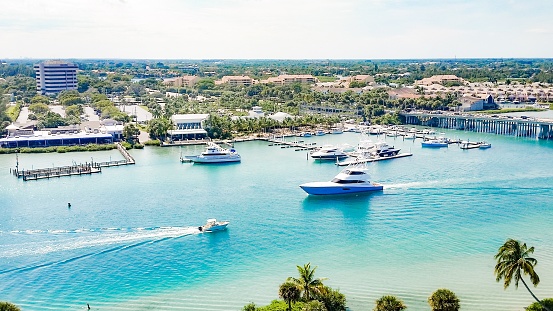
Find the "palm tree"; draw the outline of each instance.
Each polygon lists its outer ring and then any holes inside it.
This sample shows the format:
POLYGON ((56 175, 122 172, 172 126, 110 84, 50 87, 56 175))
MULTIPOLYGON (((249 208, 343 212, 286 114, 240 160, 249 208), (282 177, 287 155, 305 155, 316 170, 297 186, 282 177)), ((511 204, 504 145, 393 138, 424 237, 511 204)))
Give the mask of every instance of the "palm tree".
POLYGON ((530 289, 522 277, 522 273, 530 276, 530 280, 535 287, 540 283, 539 277, 533 268, 537 265, 537 260, 529 255, 534 252, 534 247, 527 248, 526 244, 513 239, 508 239, 499 249, 494 258, 497 259, 497 263, 495 267, 496 281, 498 282, 502 279, 504 279, 504 288, 506 289, 514 278, 515 285, 516 289, 520 280, 532 296, 545 310, 550 311, 534 294, 530 289))
POLYGON ((433 311, 457 311, 460 309, 460 305, 459 300, 455 294, 451 291, 447 289, 438 289, 428 298, 428 302, 432 310, 433 311))
POLYGON ((291 304, 292 302, 296 302, 300 299, 301 295, 301 292, 297 285, 291 282, 286 282, 280 285, 279 290, 279 295, 288 305, 288 311, 291 311, 291 304))
POLYGON ((299 274, 299 278, 289 277, 287 281, 294 283, 300 290, 303 294, 303 298, 307 301, 310 301, 312 297, 318 293, 323 285, 322 281, 325 280, 320 278, 315 279, 314 274, 317 267, 311 269, 310 263, 308 263, 303 266, 304 267, 298 266, 297 267, 299 274))
POLYGON ((1 302, 0 300, 0 311, 20 311, 21 309, 17 306, 9 302, 1 302))
POLYGON ((401 311, 407 308, 403 302, 396 297, 391 295, 386 295, 376 300, 376 305, 373 311, 401 311))

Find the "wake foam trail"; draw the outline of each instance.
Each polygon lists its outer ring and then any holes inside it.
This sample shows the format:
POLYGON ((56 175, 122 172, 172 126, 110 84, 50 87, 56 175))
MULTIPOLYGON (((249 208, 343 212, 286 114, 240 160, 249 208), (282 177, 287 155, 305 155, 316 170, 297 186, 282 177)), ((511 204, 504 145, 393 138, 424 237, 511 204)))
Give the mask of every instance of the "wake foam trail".
MULTIPOLYGON (((194 227, 185 227, 181 228, 169 227, 171 228, 161 229, 158 231, 170 231, 168 232, 163 232, 163 235, 156 235, 154 239, 149 239, 128 245, 121 245, 95 252, 93 252, 65 259, 46 263, 14 268, 0 271, 0 275, 15 272, 25 272, 48 267, 62 265, 86 258, 94 256, 102 255, 114 252, 126 250, 148 244, 152 244, 170 239, 180 238, 181 237, 192 234, 199 233, 198 229, 194 227)), ((123 240, 128 242, 128 239, 123 240)), ((151 235, 147 236, 151 238, 151 235)))
MULTIPOLYGON (((138 241, 154 242, 164 238, 174 238, 199 233, 197 227, 160 227, 149 230, 139 229, 111 230, 96 230, 92 231, 88 230, 83 232, 61 235, 62 239, 51 239, 54 235, 59 237, 60 233, 53 233, 49 230, 41 231, 49 239, 45 241, 38 241, 29 243, 25 243, 5 245, 0 251, 0 258, 4 258, 33 255, 41 255, 50 253, 91 247, 106 246, 117 244, 131 243, 138 241)), ((22 231, 14 234, 26 234, 22 231)))

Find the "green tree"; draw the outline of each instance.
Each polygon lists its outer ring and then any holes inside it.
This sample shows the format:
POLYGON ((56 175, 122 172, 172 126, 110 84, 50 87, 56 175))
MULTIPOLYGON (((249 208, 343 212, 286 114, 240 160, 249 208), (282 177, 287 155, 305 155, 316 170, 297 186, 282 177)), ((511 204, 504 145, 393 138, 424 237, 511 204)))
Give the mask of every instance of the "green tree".
POLYGON ((317 268, 318 267, 311 268, 310 263, 308 263, 303 266, 296 266, 299 273, 299 278, 289 277, 287 280, 297 285, 302 293, 302 296, 306 301, 310 301, 312 297, 320 293, 320 289, 324 286, 322 282, 324 279, 314 277, 314 274, 317 268))
POLYGON ((79 118, 84 112, 84 110, 82 106, 80 105, 73 105, 65 108, 66 117, 79 118))
POLYGON ((386 295, 376 300, 376 305, 374 309, 372 310, 377 311, 401 311, 406 309, 407 308, 403 302, 396 297, 391 295, 386 295))
POLYGON ((320 291, 316 298, 318 300, 324 304, 327 311, 346 311, 346 299, 345 295, 339 292, 339 290, 335 290, 327 286, 323 286, 320 291))
POLYGON ((256 311, 257 308, 256 307, 255 303, 252 302, 248 304, 243 307, 242 311, 256 311))
POLYGON ((33 103, 35 104, 31 104, 28 108, 33 113, 42 115, 45 114, 50 111, 50 110, 47 104, 43 103, 33 103))
MULTIPOLYGON (((526 308, 526 311, 543 311, 545 310, 540 303, 536 302, 535 302, 526 308)), ((553 309, 553 298, 548 298, 541 300, 541 301, 545 306, 546 307, 550 309, 550 310, 553 309)))
POLYGON ((314 300, 307 302, 304 306, 302 310, 305 311, 328 311, 323 303, 317 300, 314 300))
POLYGON ((428 302, 432 310, 433 311, 458 311, 460 308, 460 301, 455 294, 451 291, 447 289, 438 289, 428 298, 428 302))
POLYGON ((301 296, 301 292, 297 285, 291 282, 286 282, 282 284, 281 284, 279 288, 279 295, 288 305, 288 311, 292 311, 291 305, 293 302, 297 302, 300 298, 301 296))
POLYGON ((529 255, 534 253, 534 247, 528 248, 526 244, 513 239, 508 239, 499 249, 495 257, 497 261, 495 268, 496 281, 499 282, 502 278, 504 281, 504 288, 506 289, 514 279, 516 289, 520 280, 535 300, 543 306, 545 310, 549 311, 553 310, 544 305, 534 294, 530 289, 524 280, 522 274, 530 276, 530 280, 535 287, 539 284, 540 280, 534 268, 537 264, 537 260, 529 255))
POLYGON ((17 306, 16 305, 9 302, 0 302, 0 311, 20 311, 21 309, 17 306))
POLYGON ((31 99, 31 103, 33 104, 37 103, 41 103, 48 104, 50 100, 49 99, 47 96, 41 95, 36 95, 31 99))
POLYGON ((124 138, 129 142, 134 142, 136 138, 140 133, 140 131, 138 127, 133 123, 129 123, 124 126, 123 133, 122 133, 124 138))
POLYGON ((148 132, 151 139, 158 139, 162 141, 164 140, 167 135, 167 131, 172 128, 172 123, 167 119, 161 118, 157 118, 159 119, 153 119, 149 121, 148 128, 148 132))

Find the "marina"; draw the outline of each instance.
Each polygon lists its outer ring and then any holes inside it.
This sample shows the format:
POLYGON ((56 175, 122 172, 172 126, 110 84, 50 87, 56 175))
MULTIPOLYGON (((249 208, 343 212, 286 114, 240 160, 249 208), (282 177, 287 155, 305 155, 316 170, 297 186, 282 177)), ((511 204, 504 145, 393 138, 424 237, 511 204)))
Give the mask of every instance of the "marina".
MULTIPOLYGON (((248 141, 234 144, 244 159, 240 165, 181 165, 178 154, 197 154, 204 146, 184 146, 180 148, 146 147, 142 150, 128 150, 137 163, 103 171, 92 178, 50 178, 38 183, 24 183, 8 174, 15 161, 15 154, 0 156, 1 181, 0 196, 4 210, 0 217, 0 234, 3 244, 0 254, 0 289, 8 300, 17 302, 26 309, 39 311, 80 309, 83 300, 100 309, 120 311, 135 310, 137 305, 158 306, 160 310, 178 309, 189 310, 201 305, 205 311, 239 310, 250 301, 262 306, 279 297, 274 288, 296 272, 295 265, 311 261, 331 287, 340 289, 348 298, 348 307, 353 311, 362 310, 383 294, 409 291, 404 300, 413 310, 427 309, 426 299, 435 288, 448 287, 458 294, 468 311, 518 311, 518 306, 531 304, 531 297, 523 290, 505 292, 493 277, 493 254, 508 237, 516 237, 536 247, 541 283, 535 290, 537 295, 545 297, 553 288, 553 235, 547 228, 553 215, 550 197, 553 173, 549 165, 551 142, 482 133, 463 132, 444 129, 444 136, 453 140, 486 141, 494 146, 489 150, 468 152, 457 148, 422 148, 420 140, 403 140, 401 136, 386 138, 387 143, 412 155, 396 161, 377 161, 366 166, 371 179, 383 185, 382 191, 336 196, 308 196, 298 185, 329 179, 344 169, 330 162, 306 160, 305 152, 291 152, 294 148, 269 147, 266 141, 248 141), (215 234, 199 234, 198 226, 210 218, 231 220, 228 228, 215 234), (40 301, 27 300, 44 294, 44 285, 53 295, 40 301), (257 292, 254 298, 243 292, 257 292), (500 155, 502 166, 495 165, 500 155)), ((117 150, 92 153, 38 154, 18 154, 20 167, 47 167, 53 163, 103 162, 124 159, 117 150)), ((346 133, 306 138, 302 144, 358 145, 360 133, 346 133)))

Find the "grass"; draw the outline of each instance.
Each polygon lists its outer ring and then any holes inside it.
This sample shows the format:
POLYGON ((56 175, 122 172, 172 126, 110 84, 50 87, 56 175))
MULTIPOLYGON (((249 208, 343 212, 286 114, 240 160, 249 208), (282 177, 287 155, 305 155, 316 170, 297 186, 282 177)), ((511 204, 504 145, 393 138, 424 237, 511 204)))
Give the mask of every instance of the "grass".
POLYGON ((504 113, 519 112, 538 111, 544 111, 544 109, 537 108, 533 107, 526 107, 524 108, 511 108, 496 110, 488 110, 478 111, 475 113, 488 114, 499 114, 504 113))
POLYGON ((15 122, 17 119, 20 113, 21 109, 21 103, 17 103, 16 105, 10 106, 7 108, 6 113, 12 121, 13 122, 15 122))
POLYGON ((73 152, 96 151, 100 151, 116 149, 116 144, 106 144, 102 145, 94 144, 90 144, 82 146, 81 145, 71 146, 59 146, 45 147, 29 148, 25 147, 21 148, 0 148, 0 154, 6 154, 15 153, 19 151, 21 153, 51 153, 55 152, 60 153, 73 152))
POLYGON ((337 78, 332 76, 317 76, 316 78, 321 82, 333 82, 337 80, 337 78))

